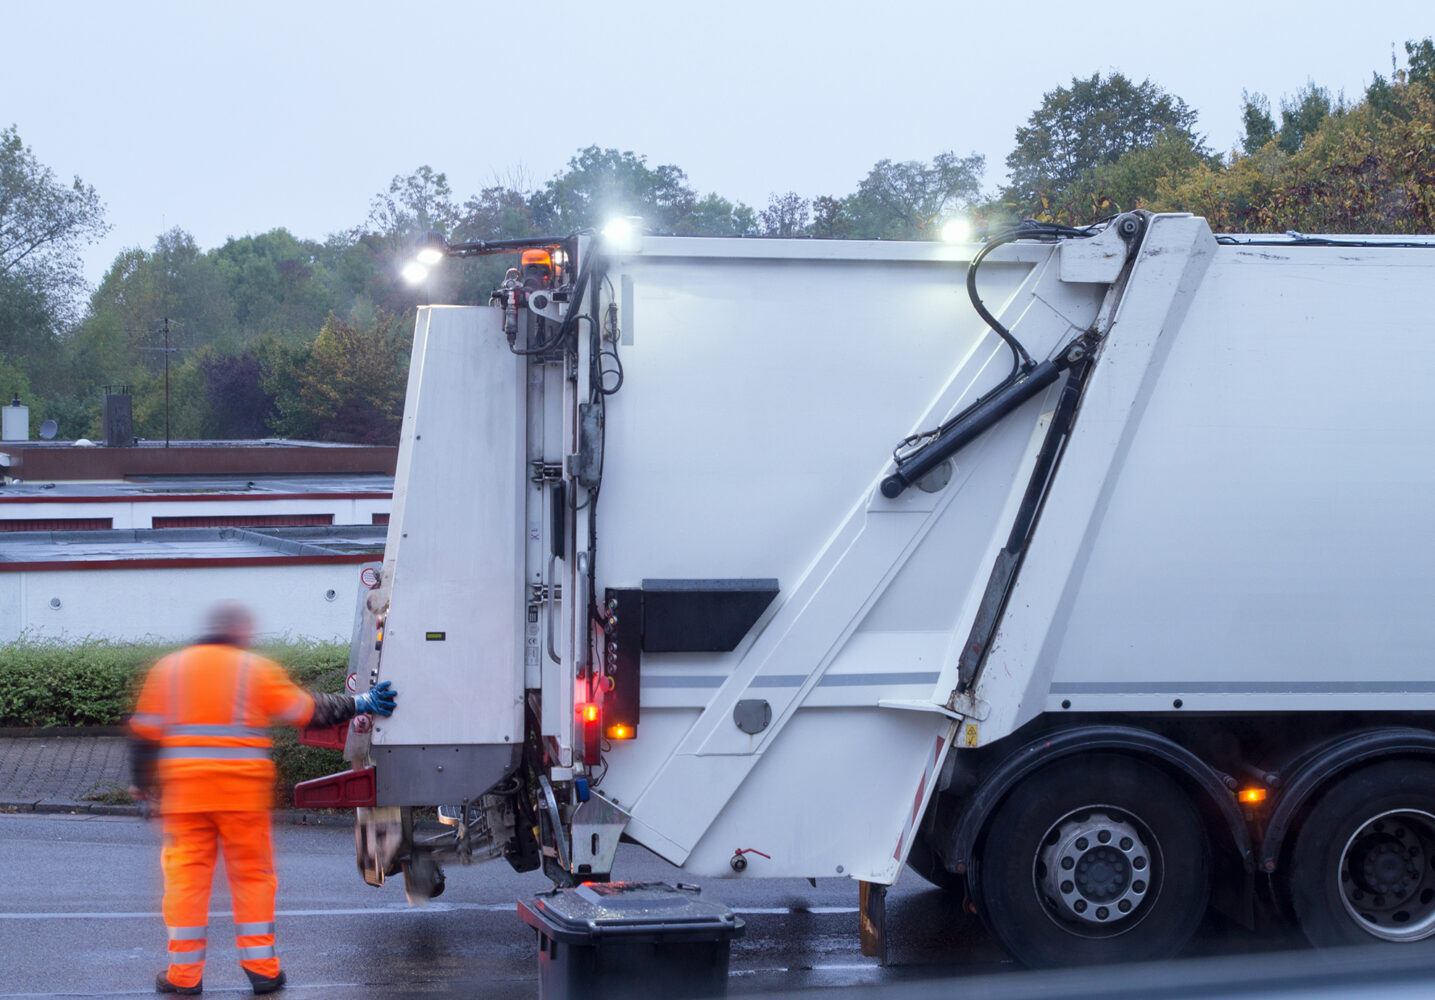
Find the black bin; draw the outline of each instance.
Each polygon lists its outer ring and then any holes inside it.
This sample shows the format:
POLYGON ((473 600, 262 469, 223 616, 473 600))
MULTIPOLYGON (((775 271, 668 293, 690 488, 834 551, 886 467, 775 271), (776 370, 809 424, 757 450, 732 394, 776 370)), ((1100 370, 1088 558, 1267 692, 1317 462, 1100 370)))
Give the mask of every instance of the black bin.
POLYGON ((732 938, 741 936, 746 926, 726 905, 700 898, 697 887, 656 882, 585 883, 575 888, 555 890, 518 903, 518 916, 539 932, 540 1000, 632 1000, 636 997, 696 998, 725 996, 732 938))

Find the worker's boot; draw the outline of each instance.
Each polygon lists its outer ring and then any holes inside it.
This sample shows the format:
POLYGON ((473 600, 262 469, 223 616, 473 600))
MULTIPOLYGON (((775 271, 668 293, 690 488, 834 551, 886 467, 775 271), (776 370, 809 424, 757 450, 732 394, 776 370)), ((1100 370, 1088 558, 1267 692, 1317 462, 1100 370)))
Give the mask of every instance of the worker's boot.
POLYGON ((160 971, 156 977, 155 988, 157 993, 191 996, 200 995, 202 991, 202 980, 194 986, 187 987, 175 985, 168 980, 166 971, 160 971))
POLYGON ((275 977, 266 977, 255 973, 247 969, 243 969, 250 982, 255 995, 263 995, 276 992, 283 988, 287 980, 286 974, 281 970, 275 977))

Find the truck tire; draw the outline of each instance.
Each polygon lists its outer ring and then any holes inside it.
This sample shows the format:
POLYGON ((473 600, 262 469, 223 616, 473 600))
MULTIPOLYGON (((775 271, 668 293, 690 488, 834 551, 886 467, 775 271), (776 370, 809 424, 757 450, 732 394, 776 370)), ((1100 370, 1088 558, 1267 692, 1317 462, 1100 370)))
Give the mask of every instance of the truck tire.
POLYGON ((1288 878, 1289 897, 1301 930, 1314 946, 1325 947, 1378 942, 1406 943, 1435 935, 1435 764, 1421 761, 1388 761, 1364 768, 1335 782, 1311 809, 1295 836, 1288 878))
POLYGON ((1098 754, 1061 761, 1030 776, 1000 806, 988 830, 981 856, 980 877, 986 918, 997 938, 1018 961, 1037 968, 1163 958, 1175 954, 1191 937, 1205 912, 1210 890, 1209 846, 1203 823, 1184 791, 1156 767, 1116 755, 1098 754))

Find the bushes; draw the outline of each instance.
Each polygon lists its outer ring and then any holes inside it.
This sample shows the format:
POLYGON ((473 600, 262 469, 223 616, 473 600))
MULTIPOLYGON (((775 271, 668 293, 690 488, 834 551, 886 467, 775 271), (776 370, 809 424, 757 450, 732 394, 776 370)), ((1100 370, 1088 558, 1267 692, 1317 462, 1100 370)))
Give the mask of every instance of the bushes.
MULTIPOLYGON (((114 725, 122 722, 150 665, 175 647, 146 644, 115 643, 92 639, 77 643, 20 640, 0 647, 0 726, 19 727, 114 725)), ((256 651, 283 664, 297 684, 319 690, 342 690, 349 650, 342 644, 292 641, 261 647, 256 651)))

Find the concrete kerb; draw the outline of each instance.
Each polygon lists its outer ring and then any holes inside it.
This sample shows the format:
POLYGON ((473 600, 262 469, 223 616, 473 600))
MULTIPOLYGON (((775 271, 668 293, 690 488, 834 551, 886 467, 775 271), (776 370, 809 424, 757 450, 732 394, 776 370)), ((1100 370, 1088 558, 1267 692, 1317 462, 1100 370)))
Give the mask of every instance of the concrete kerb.
MULTIPOLYGON (((138 805, 115 804, 96 802, 51 801, 25 799, 0 799, 0 814, 99 815, 141 817, 142 813, 138 805)), ((288 825, 324 826, 335 827, 353 825, 353 814, 346 812, 323 813, 304 810, 283 809, 274 811, 273 815, 276 822, 288 825)))

